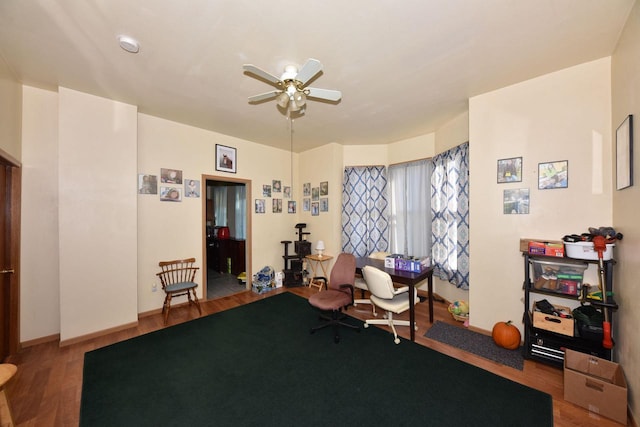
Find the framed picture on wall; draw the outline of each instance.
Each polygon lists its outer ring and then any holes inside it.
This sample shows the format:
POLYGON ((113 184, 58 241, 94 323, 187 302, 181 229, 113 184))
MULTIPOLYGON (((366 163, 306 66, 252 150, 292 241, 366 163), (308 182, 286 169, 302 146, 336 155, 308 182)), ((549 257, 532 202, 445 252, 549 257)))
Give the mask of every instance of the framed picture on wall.
POLYGON ((160 187, 160 200, 163 201, 181 202, 182 198, 182 189, 173 187, 160 187))
POLYGON ((538 168, 538 189, 547 189, 568 188, 568 163, 567 159, 562 161, 539 163, 538 168))
POLYGON ((498 160, 497 169, 497 183, 522 182, 522 157, 516 157, 514 158, 502 159, 498 160))
POLYGON ((529 188, 524 189, 516 189, 504 190, 503 197, 503 214, 529 214, 530 202, 529 188))
POLYGON ((216 144, 216 170, 225 172, 236 173, 237 167, 237 162, 236 149, 232 147, 216 144))
POLYGON ((632 115, 628 115, 616 131, 616 189, 619 190, 624 189, 633 185, 633 132, 632 115))

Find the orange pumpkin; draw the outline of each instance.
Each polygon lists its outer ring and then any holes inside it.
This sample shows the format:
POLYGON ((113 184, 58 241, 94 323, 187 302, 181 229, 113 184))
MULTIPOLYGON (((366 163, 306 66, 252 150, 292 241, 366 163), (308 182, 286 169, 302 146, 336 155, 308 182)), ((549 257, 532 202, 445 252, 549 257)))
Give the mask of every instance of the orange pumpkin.
POLYGON ((517 327, 516 327, 510 321, 506 322, 499 322, 494 325, 492 332, 492 337, 495 343, 499 346, 507 349, 512 350, 519 348, 521 340, 521 335, 517 327))

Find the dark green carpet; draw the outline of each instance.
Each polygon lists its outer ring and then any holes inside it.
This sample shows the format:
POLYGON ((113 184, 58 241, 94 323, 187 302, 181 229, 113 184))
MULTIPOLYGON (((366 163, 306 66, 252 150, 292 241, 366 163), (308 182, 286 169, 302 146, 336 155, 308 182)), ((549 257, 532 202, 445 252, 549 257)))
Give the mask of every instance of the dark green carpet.
POLYGON ((234 309, 208 316, 86 353, 79 426, 449 426, 553 426, 552 401, 550 396, 405 340, 396 346, 390 334, 377 328, 363 329, 360 333, 343 329, 341 343, 334 344, 330 328, 309 335, 309 327, 317 323, 317 314, 304 299, 290 293, 283 293, 234 309))

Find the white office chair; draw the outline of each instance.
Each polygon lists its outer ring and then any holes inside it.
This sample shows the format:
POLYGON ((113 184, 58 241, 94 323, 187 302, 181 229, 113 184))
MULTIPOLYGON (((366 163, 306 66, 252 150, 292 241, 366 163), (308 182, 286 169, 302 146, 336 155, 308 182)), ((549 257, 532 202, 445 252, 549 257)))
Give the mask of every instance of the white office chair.
MULTIPOLYGON (((363 298, 358 299, 354 299, 354 308, 359 304, 372 304, 372 312, 373 316, 377 316, 375 309, 375 305, 373 305, 369 299, 364 298, 364 292, 369 290, 365 279, 361 277, 356 277, 354 288, 359 289, 363 298)), ((388 254, 387 252, 373 252, 367 257, 374 259, 379 259, 384 260, 388 254)))
MULTIPOLYGON (((389 274, 374 267, 369 266, 365 266, 362 271, 370 293, 371 293, 370 300, 376 306, 386 311, 385 319, 370 319, 365 321, 364 327, 374 324, 391 326, 394 336, 394 342, 397 344, 401 343, 394 326, 411 326, 410 321, 393 319, 393 314, 399 314, 409 310, 410 306, 409 299, 409 287, 405 286, 400 288, 395 288, 389 274)), ((417 290, 414 289, 415 302, 417 299, 417 290)), ((413 327, 418 330, 417 323, 413 327)))

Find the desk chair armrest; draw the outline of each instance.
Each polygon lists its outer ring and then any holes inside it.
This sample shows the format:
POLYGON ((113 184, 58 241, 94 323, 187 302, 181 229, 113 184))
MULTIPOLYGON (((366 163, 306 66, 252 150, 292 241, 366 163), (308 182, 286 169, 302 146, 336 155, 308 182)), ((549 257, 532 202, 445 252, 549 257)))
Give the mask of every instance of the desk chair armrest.
POLYGON ((403 293, 409 291, 409 286, 401 286, 403 287, 395 288, 393 294, 396 295, 403 293))
POLYGON ((354 295, 355 289, 354 291, 354 286, 350 284, 343 284, 338 287, 341 289, 349 289, 349 291, 351 298, 351 305, 355 304, 354 303, 354 295))

